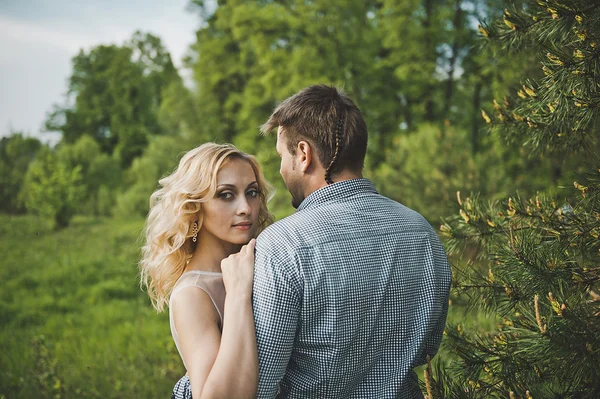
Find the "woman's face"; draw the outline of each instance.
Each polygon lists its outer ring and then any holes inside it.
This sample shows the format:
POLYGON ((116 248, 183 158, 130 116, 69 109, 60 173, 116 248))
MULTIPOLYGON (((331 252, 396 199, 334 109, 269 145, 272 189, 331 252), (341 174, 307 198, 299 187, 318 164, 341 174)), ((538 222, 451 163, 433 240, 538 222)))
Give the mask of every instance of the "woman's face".
POLYGON ((225 242, 240 245, 248 243, 255 235, 259 212, 261 204, 257 180, 253 169, 249 162, 243 159, 233 158, 228 161, 217 174, 217 190, 215 196, 203 204, 203 220, 199 240, 215 238, 225 242))

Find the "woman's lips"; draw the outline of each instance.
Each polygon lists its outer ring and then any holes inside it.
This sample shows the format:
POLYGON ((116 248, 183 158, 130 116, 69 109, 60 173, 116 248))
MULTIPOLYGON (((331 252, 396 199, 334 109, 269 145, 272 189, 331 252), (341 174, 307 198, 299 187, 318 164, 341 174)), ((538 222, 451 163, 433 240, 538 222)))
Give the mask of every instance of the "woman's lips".
POLYGON ((233 227, 240 230, 248 230, 251 228, 252 224, 251 222, 243 222, 235 224, 234 223, 233 227))

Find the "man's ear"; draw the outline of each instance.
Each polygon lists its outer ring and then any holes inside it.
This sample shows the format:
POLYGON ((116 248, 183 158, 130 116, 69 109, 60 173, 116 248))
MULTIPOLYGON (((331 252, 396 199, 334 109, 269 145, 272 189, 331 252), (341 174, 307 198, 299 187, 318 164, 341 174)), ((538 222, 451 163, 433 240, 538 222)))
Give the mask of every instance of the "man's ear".
POLYGON ((300 141, 297 146, 296 153, 296 157, 298 161, 299 165, 301 171, 305 173, 311 165, 313 156, 312 149, 309 143, 305 141, 300 141))

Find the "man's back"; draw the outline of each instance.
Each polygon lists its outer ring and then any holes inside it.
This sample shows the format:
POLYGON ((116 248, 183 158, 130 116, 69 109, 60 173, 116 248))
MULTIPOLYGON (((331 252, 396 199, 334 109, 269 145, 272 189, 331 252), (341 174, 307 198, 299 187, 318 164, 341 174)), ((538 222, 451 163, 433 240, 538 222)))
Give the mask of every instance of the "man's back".
POLYGON ((305 199, 295 214, 273 225, 263 232, 257 242, 254 306, 260 367, 259 397, 272 397, 278 389, 282 397, 356 398, 404 398, 421 397, 413 367, 424 363, 426 354, 433 356, 437 351, 445 323, 451 274, 445 253, 434 231, 419 214, 377 193, 367 179, 355 179, 334 184, 318 190, 305 199))

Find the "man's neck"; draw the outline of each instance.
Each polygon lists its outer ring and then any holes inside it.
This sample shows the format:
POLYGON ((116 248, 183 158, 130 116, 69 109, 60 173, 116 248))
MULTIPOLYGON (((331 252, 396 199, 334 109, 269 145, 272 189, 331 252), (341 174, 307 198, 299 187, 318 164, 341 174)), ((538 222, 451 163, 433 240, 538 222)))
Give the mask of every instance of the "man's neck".
MULTIPOLYGON (((308 197, 311 194, 321 188, 328 186, 328 183, 324 179, 324 173, 321 174, 315 173, 310 178, 305 186, 304 194, 304 198, 308 197)), ((336 183, 348 180, 357 179, 363 177, 362 172, 359 173, 347 170, 342 170, 344 171, 338 172, 332 176, 333 183, 336 183)))
POLYGON ((334 183, 340 182, 342 181, 356 179, 361 178, 363 177, 362 172, 358 172, 358 173, 352 171, 346 170, 340 172, 335 174, 332 179, 334 183))

